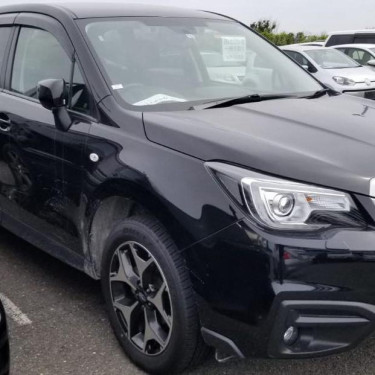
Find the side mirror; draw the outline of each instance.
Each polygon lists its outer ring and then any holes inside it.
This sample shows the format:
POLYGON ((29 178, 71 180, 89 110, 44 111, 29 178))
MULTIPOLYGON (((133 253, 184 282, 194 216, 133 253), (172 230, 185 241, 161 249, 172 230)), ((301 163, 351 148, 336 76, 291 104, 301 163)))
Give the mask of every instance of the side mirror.
POLYGON ((375 67, 375 59, 371 59, 373 60, 369 60, 367 63, 367 65, 372 66, 370 67, 375 67))
POLYGON ((38 82, 38 98, 42 106, 47 109, 52 111, 55 121, 55 125, 57 129, 65 132, 68 131, 72 124, 72 121, 66 107, 66 101, 67 95, 66 84, 63 79, 49 79, 38 82))
POLYGON ((309 71, 309 66, 307 65, 301 65, 305 70, 309 71))

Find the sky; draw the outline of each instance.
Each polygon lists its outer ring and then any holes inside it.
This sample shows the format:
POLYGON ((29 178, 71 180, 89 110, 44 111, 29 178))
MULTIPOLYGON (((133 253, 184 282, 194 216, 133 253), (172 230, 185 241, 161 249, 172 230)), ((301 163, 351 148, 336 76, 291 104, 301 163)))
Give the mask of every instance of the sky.
MULTIPOLYGON (((370 28, 375 28, 375 0, 109 0, 113 2, 123 2, 168 5, 190 8, 207 10, 225 14, 238 19, 244 23, 248 24, 261 18, 271 19, 277 21, 278 25, 278 31, 317 33, 341 30, 346 30, 370 28)), ((47 0, 0 0, 1 5, 18 3, 37 2, 51 2, 47 0)), ((81 2, 102 2, 107 0, 78 0, 81 2)), ((66 2, 66 0, 52 0, 55 2, 66 2)))

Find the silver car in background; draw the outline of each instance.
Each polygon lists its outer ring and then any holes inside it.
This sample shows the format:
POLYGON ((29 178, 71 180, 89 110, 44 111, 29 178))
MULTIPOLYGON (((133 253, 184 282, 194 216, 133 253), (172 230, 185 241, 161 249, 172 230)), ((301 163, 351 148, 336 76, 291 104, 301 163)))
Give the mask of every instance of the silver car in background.
POLYGON ((325 85, 339 92, 346 93, 371 99, 375 99, 375 71, 358 63, 343 53, 334 48, 321 47, 291 46, 285 46, 280 48, 298 63, 311 73, 321 82, 325 85))

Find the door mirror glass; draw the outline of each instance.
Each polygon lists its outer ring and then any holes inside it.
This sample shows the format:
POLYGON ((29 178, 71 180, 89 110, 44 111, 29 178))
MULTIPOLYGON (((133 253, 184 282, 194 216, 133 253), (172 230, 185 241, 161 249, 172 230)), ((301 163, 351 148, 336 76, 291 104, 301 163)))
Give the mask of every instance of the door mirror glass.
POLYGON ((37 91, 38 98, 42 106, 47 109, 52 111, 55 120, 55 124, 57 129, 63 131, 68 131, 72 124, 71 118, 67 110, 66 103, 67 93, 66 84, 63 79, 49 79, 38 82, 37 91))

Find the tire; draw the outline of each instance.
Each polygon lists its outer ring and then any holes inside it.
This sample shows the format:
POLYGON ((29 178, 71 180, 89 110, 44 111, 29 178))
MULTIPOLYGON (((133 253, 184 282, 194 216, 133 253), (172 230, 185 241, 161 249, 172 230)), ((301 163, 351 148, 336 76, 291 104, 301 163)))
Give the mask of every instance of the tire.
POLYGON ((115 334, 125 352, 135 364, 150 374, 168 374, 179 373, 200 363, 208 355, 208 348, 204 343, 200 333, 200 327, 195 300, 187 268, 174 243, 163 226, 152 216, 140 215, 126 219, 115 228, 107 239, 102 264, 102 287, 109 314, 109 318, 115 334))

